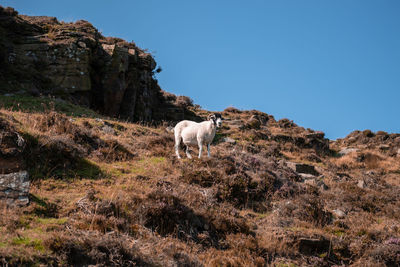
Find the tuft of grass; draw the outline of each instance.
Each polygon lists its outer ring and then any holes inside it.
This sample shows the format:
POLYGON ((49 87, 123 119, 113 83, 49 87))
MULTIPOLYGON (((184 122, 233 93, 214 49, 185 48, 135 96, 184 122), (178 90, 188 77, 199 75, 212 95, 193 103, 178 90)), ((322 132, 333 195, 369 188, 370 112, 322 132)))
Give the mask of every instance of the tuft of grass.
MULTIPOLYGON (((149 162, 153 164, 155 164, 162 163, 166 161, 166 158, 164 157, 152 157, 148 159, 149 162)), ((144 159, 143 161, 145 161, 144 159)))

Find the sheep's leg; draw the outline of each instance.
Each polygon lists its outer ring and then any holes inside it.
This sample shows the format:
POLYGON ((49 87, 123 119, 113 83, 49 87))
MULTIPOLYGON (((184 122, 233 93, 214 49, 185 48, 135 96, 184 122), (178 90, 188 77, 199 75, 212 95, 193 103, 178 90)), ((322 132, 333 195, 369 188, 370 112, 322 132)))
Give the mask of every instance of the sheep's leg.
POLYGON ((175 134, 175 152, 177 156, 178 159, 181 159, 181 156, 179 154, 179 147, 181 139, 179 135, 175 134))
POLYGON ((181 156, 179 154, 179 149, 178 151, 179 147, 179 144, 175 145, 175 152, 177 156, 178 159, 181 159, 181 156))
POLYGON ((207 144, 207 147, 208 157, 211 157, 210 150, 210 144, 207 144))
POLYGON ((203 146, 202 142, 198 142, 199 149, 199 153, 198 157, 200 160, 202 153, 203 146))
POLYGON ((189 159, 193 158, 192 157, 189 152, 189 147, 190 146, 186 145, 186 154, 189 159))

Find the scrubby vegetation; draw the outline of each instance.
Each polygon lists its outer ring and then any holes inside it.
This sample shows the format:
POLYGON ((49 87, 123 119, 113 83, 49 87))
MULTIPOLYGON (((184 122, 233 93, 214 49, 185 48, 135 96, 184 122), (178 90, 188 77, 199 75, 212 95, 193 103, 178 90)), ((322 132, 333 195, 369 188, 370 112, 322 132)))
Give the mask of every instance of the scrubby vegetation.
MULTIPOLYGON (((286 119, 277 121, 271 116, 257 111, 241 111, 230 107, 222 113, 226 120, 213 145, 213 158, 177 160, 173 152, 173 136, 162 127, 152 127, 96 117, 93 113, 72 114, 55 106, 47 111, 25 107, 24 99, 18 104, 14 98, 13 107, 3 102, 0 116, 18 130, 26 142, 25 155, 27 168, 31 176, 30 206, 18 208, 3 205, 0 220, 0 262, 9 266, 30 265, 43 265, 156 266, 330 266, 334 265, 375 266, 397 266, 400 261, 400 208, 399 181, 400 165, 399 156, 391 151, 399 148, 399 136, 385 133, 356 132, 341 140, 329 143, 322 133, 303 128, 286 119), (302 164, 304 170, 313 170, 313 175, 292 167, 291 162, 302 164), (339 151, 350 146, 355 149, 345 155, 339 151)), ((204 116, 208 111, 198 110, 198 115, 204 116)))

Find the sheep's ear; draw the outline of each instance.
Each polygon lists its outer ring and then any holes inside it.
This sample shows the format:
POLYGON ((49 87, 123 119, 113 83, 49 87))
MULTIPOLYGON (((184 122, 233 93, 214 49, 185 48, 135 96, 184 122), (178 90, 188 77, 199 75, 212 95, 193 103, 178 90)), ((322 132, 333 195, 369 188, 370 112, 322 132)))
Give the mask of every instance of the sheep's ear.
POLYGON ((214 115, 216 118, 220 118, 222 121, 223 119, 220 113, 216 113, 214 115))
POLYGON ((208 120, 215 120, 216 118, 217 117, 213 114, 208 116, 208 120))

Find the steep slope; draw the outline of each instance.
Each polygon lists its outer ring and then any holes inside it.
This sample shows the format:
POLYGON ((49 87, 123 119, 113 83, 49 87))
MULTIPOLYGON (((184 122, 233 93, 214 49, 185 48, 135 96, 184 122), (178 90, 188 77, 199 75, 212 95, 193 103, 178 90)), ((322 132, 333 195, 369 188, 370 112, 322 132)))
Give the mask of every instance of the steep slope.
MULTIPOLYGON (((9 265, 34 264, 88 265, 191 266, 330 266, 335 265, 372 266, 397 266, 400 261, 400 235, 399 222, 400 206, 399 183, 400 157, 382 148, 382 143, 394 149, 400 148, 396 138, 373 138, 376 147, 368 147, 344 153, 349 137, 330 144, 323 133, 300 127, 286 119, 276 121, 272 116, 256 111, 245 111, 229 108, 222 112, 225 119, 223 128, 219 130, 212 148, 212 158, 176 160, 173 150, 173 136, 162 127, 152 127, 100 118, 69 117, 58 112, 34 113, 17 112, 3 109, 0 116, 9 126, 3 128, 12 133, 17 132, 25 141, 23 166, 31 175, 30 206, 16 208, 4 208, 0 221, 0 259, 9 265)), ((206 117, 209 112, 197 109, 198 116, 206 117)))

